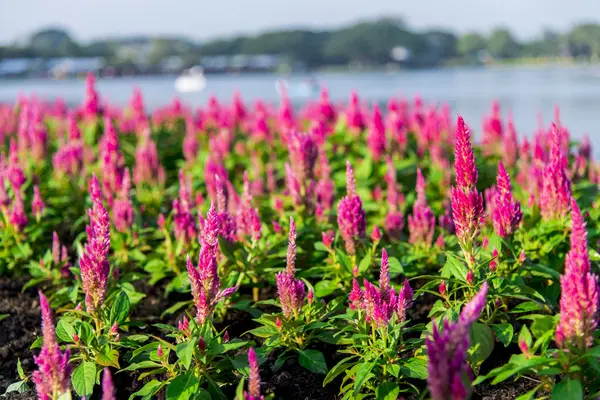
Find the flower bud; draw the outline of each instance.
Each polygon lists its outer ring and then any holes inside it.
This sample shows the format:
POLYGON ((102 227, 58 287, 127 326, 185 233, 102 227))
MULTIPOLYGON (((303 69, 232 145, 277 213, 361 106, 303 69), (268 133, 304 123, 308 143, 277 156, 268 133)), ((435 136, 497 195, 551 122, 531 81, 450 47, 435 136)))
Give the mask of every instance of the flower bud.
POLYGON ((473 271, 471 270, 469 270, 466 276, 466 280, 469 285, 472 285, 473 283, 474 278, 473 271))
POLYGON ((164 353, 163 352, 162 346, 159 344, 157 348, 157 356, 159 359, 163 357, 164 353))
POLYGON ((314 292, 312 288, 309 288, 308 295, 307 294, 307 299, 309 304, 313 304, 314 300, 314 292))
POLYGON ((165 217, 163 213, 160 213, 157 220, 157 224, 160 229, 164 229, 165 221, 165 217))
POLYGON ((331 250, 332 249, 332 245, 334 238, 332 233, 328 232, 322 232, 322 241, 325 247, 331 250))
POLYGON ((445 240, 442 234, 440 234, 437 239, 436 242, 436 247, 440 250, 442 250, 445 246, 445 240))
POLYGON ((280 224, 276 221, 272 221, 273 231, 278 234, 282 232, 282 228, 280 224))
POLYGON ((373 228, 371 235, 371 238, 373 242, 378 243, 381 239, 381 232, 377 226, 375 225, 373 228))
POLYGON ((76 334, 73 335, 73 340, 75 344, 78 344, 80 340, 79 336, 76 334))
POLYGON ((519 347, 522 352, 526 357, 526 358, 530 358, 531 356, 529 347, 523 338, 520 338, 519 341, 519 347))
POLYGON ((443 281, 440 283, 439 290, 439 294, 444 297, 446 296, 447 292, 445 281, 443 281))
POLYGON ((524 251, 525 250, 522 250, 519 256, 518 260, 520 263, 524 263, 526 260, 526 255, 524 251))
POLYGON ((225 331, 223 336, 223 340, 226 344, 227 343, 230 341, 230 337, 229 336, 228 331, 225 331))
POLYGON ((280 318, 278 316, 276 319, 275 325, 276 323, 276 328, 281 331, 282 327, 282 322, 280 318))
POLYGON ((201 353, 205 353, 204 352, 206 349, 206 344, 203 338, 204 337, 200 337, 198 341, 198 347, 201 353))

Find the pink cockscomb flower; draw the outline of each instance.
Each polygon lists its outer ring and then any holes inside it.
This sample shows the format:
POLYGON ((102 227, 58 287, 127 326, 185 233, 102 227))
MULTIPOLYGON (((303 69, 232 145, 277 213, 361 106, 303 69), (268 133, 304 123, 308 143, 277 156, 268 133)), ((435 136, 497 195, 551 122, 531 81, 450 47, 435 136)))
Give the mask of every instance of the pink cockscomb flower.
POLYGON ((90 193, 93 203, 92 207, 89 211, 90 219, 90 224, 86 227, 87 237, 87 241, 80 259, 80 269, 83 289, 86 295, 85 301, 88 312, 94 313, 103 304, 110 271, 110 267, 108 259, 108 255, 110 248, 110 222, 108 214, 102 203, 99 183, 94 173, 90 185, 90 193))
POLYGON ((357 242, 365 237, 366 233, 366 217, 365 212, 362 207, 362 202, 356 191, 354 173, 351 164, 347 161, 346 175, 347 195, 343 197, 338 206, 338 215, 337 217, 339 230, 345 244, 346 251, 351 255, 355 254, 357 242))
POLYGON ((567 217, 571 200, 571 183, 567 173, 567 167, 568 161, 563 149, 563 131, 554 124, 551 131, 551 144, 550 157, 544 167, 540 198, 540 212, 544 220, 560 220, 567 217))
POLYGON ((14 227, 17 232, 21 232, 28 224, 27 216, 25 212, 22 196, 20 191, 16 191, 15 196, 12 202, 9 215, 9 223, 14 227))
POLYGON ((286 270, 276 274, 276 280, 279 298, 284 316, 289 319, 291 316, 297 317, 304 304, 305 294, 305 286, 303 282, 295 278, 296 267, 295 263, 296 259, 296 228, 294 220, 290 217, 290 227, 286 260, 286 270))
POLYGON ((467 361, 467 353, 470 343, 469 328, 478 318, 485 306, 488 287, 485 282, 477 295, 465 306, 456 322, 444 321, 443 331, 438 330, 437 324, 433 323, 433 334, 426 339, 427 352, 429 357, 427 382, 430 393, 433 400, 465 400, 469 398, 470 389, 469 368, 467 361))
POLYGON ((102 400, 116 400, 115 393, 115 389, 109 367, 105 367, 103 372, 102 383, 102 400))
POLYGON ((256 240, 260 239, 261 233, 261 223, 257 208, 252 208, 252 197, 249 178, 248 177, 248 172, 244 171, 244 183, 243 192, 237 210, 235 221, 238 239, 242 240, 247 237, 253 238, 251 240, 256 240))
POLYGON ((521 220, 523 215, 520 207, 520 203, 513 198, 511 182, 510 177, 502 162, 499 162, 494 204, 492 212, 492 218, 494 229, 497 235, 504 237, 511 236, 517 229, 521 220))
POLYGON ((260 386, 260 382, 259 367, 257 357, 255 350, 251 347, 248 352, 249 371, 248 390, 244 392, 244 400, 263 400, 264 396, 261 395, 260 386))
POLYGON ((112 212, 113 222, 115 227, 118 232, 123 232, 128 231, 133 223, 134 217, 134 212, 133 205, 130 198, 131 183, 129 170, 125 169, 122 185, 117 198, 114 202, 112 212))
POLYGON ((385 154, 387 145, 386 131, 381 111, 378 105, 374 103, 373 112, 371 123, 370 123, 366 140, 373 159, 378 160, 385 154))
POLYGON ((452 188, 451 195, 452 211, 455 228, 459 243, 470 266, 473 253, 473 248, 477 240, 480 233, 480 228, 484 215, 482 195, 477 191, 476 186, 478 175, 473 150, 471 146, 469 131, 463 119, 459 115, 457 123, 455 151, 455 162, 456 186, 452 188))
POLYGON ((46 207, 44 202, 41 196, 40 191, 38 185, 34 185, 34 194, 32 202, 32 212, 36 218, 37 222, 41 219, 42 215, 44 212, 46 207))
POLYGON ((561 276, 560 319, 556 333, 556 343, 562 347, 573 346, 583 350, 591 345, 593 340, 593 334, 598 324, 598 306, 600 288, 598 282, 598 277, 590 272, 591 266, 588 251, 586 224, 576 201, 572 198, 571 209, 572 226, 570 242, 571 248, 566 257, 564 276, 561 276))
POLYGON ((390 283, 388 254, 385 249, 382 249, 382 253, 380 273, 379 288, 374 285, 365 279, 363 283, 365 288, 361 290, 356 279, 353 282, 353 287, 349 295, 350 308, 359 310, 363 312, 367 322, 371 323, 378 327, 386 327, 394 315, 397 315, 397 321, 401 323, 405 321, 406 317, 406 309, 411 303, 413 299, 413 292, 407 280, 405 281, 403 286, 398 294, 390 283))
POLYGON ((435 216, 427 203, 425 189, 426 191, 426 183, 420 169, 418 168, 416 186, 417 198, 413 207, 413 214, 408 216, 408 226, 410 234, 409 239, 410 243, 418 245, 422 245, 427 248, 431 247, 433 240, 433 236, 435 232, 435 216))
POLYGON ((42 348, 38 356, 34 356, 34 361, 38 368, 33 374, 32 379, 36 387, 38 399, 43 400, 57 399, 62 395, 68 393, 70 389, 71 367, 69 363, 70 353, 69 348, 62 352, 56 340, 55 329, 51 309, 47 299, 41 292, 39 292, 41 313, 42 315, 42 325, 43 343, 42 348))
POLYGON ((217 303, 237 290, 237 286, 220 290, 220 283, 218 273, 217 255, 219 228, 221 224, 219 220, 219 216, 214 206, 211 205, 206 218, 202 240, 200 253, 197 266, 194 266, 188 255, 186 265, 191 285, 194 302, 197 310, 196 319, 199 324, 204 324, 207 320, 211 318, 215 307, 217 303))

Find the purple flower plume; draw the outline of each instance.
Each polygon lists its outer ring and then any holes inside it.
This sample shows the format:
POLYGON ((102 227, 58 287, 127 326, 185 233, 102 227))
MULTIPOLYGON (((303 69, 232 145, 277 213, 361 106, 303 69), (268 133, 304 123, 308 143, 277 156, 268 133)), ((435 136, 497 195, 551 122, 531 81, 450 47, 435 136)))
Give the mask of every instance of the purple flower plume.
POLYGON ((342 198, 338 206, 338 225, 340 232, 345 244, 346 250, 350 255, 354 255, 357 241, 364 238, 366 234, 366 217, 365 212, 362 207, 362 202, 360 198, 356 193, 355 180, 351 164, 347 161, 346 177, 347 181, 347 195, 342 198))

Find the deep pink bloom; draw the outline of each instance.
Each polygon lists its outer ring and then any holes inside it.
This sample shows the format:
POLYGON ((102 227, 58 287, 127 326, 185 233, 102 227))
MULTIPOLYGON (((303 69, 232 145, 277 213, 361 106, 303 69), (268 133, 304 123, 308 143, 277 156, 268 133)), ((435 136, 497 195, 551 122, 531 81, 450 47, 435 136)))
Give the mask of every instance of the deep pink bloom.
POLYGON ((292 316, 297 317, 304 303, 305 293, 305 285, 301 280, 295 279, 295 273, 296 269, 295 265, 296 253, 296 229, 294 221, 290 217, 290 227, 288 243, 288 247, 286 261, 286 270, 276 274, 276 280, 279 298, 284 316, 289 319, 292 316))
POLYGON ((380 230, 375 224, 371 233, 371 240, 374 242, 379 242, 381 239, 382 235, 380 230))
POLYGON ((483 198, 476 188, 478 175, 473 151, 471 147, 469 131, 466 126, 463 119, 459 115, 457 123, 455 153, 456 186, 452 188, 451 195, 452 211, 455 228, 459 243, 468 259, 472 254, 473 246, 479 236, 481 224, 484 216, 483 203, 483 198))
POLYGON ((68 118, 68 127, 69 131, 68 136, 68 141, 62 146, 58 150, 52 157, 54 169, 60 174, 66 174, 69 176, 73 177, 80 173, 83 167, 84 150, 80 132, 77 126, 77 122, 72 114, 68 118))
POLYGON ((378 161, 382 155, 386 152, 387 143, 386 132, 381 111, 378 105, 374 103, 373 109, 373 113, 366 140, 373 159, 378 161))
POLYGON ((244 392, 244 400, 263 400, 264 398, 260 393, 260 382, 259 367, 257 357, 255 351, 253 347, 251 347, 248 352, 248 359, 250 370, 248 384, 248 390, 244 392))
POLYGON ((410 243, 423 245, 428 248, 430 247, 433 241, 433 236, 435 232, 435 216, 428 205, 425 192, 426 186, 425 180, 420 169, 418 169, 416 186, 417 198, 413 207, 413 214, 408 216, 409 238, 410 243))
POLYGON ((566 217, 569 209, 571 198, 571 183, 566 170, 568 161, 563 149, 563 137, 562 130, 553 125, 551 133, 551 147, 550 158, 544 167, 540 199, 540 212, 544 220, 560 220, 566 217))
POLYGON ((133 169, 133 180, 136 185, 144 183, 164 183, 165 175, 164 169, 159 160, 156 144, 150 137, 148 131, 148 134, 141 135, 135 153, 135 165, 133 169))
POLYGON ((215 307, 217 303, 237 290, 237 286, 221 290, 218 272, 217 254, 218 244, 217 240, 220 223, 218 214, 212 205, 207 215, 199 258, 197 266, 193 265, 188 255, 186 265, 191 285, 194 302, 197 310, 196 319, 199 324, 204 324, 206 320, 211 318, 215 307))
POLYGON ((110 271, 110 267, 108 259, 108 255, 110 248, 110 222, 108 213, 101 202, 99 184, 97 178, 94 173, 91 181, 90 188, 90 193, 93 203, 92 207, 89 211, 90 219, 90 224, 86 227, 87 235, 87 241, 80 259, 80 269, 83 289, 86 295, 86 304, 88 312, 94 313, 103 303, 110 271))
POLYGON ((570 242, 572 247, 566 257, 564 274, 561 278, 560 319, 556 333, 556 341, 559 346, 573 346, 578 347, 582 350, 592 345, 593 339, 593 334, 598 324, 598 306, 600 288, 598 282, 598 277, 590 272, 591 265, 588 252, 586 224, 576 201, 572 199, 571 208, 572 226, 570 242))
POLYGON ((289 154, 290 164, 296 178, 302 186, 306 186, 306 181, 314 178, 314 169, 319 153, 317 145, 311 133, 302 133, 295 131, 291 131, 287 137, 287 142, 289 154))
POLYGON ((322 232, 322 241, 325 247, 331 250, 334 238, 334 237, 333 233, 327 232, 322 232))
POLYGON ((502 237, 506 237, 512 235, 517 229, 521 220, 523 215, 520 208, 520 203, 513 198, 510 177, 502 162, 499 162, 497 181, 494 205, 492 213, 493 217, 493 224, 496 234, 502 237))
POLYGON ((105 367, 103 372, 102 383, 102 400, 116 400, 115 394, 115 390, 110 371, 109 367, 105 367))
POLYGON ((38 185, 34 185, 34 194, 32 202, 32 213, 37 217, 35 218, 39 220, 44 212, 46 207, 44 202, 41 196, 38 185))
POLYGON ((43 343, 42 348, 38 356, 34 356, 34 361, 39 368, 33 372, 32 379, 36 387, 36 390, 39 400, 49 400, 57 398, 63 394, 69 392, 71 372, 71 365, 69 364, 70 352, 68 348, 63 354, 56 340, 55 331, 51 309, 47 299, 41 292, 39 292, 41 313, 42 313, 42 323, 43 343))
POLYGON ((14 199, 13 199, 9 215, 9 222, 19 233, 27 226, 28 222, 23 203, 22 196, 20 191, 16 191, 14 199))
POLYGON ((361 109, 360 101, 358 95, 356 91, 352 91, 349 104, 346 113, 346 123, 349 129, 353 134, 357 135, 363 132, 366 126, 365 122, 365 118, 361 109))
POLYGON ((380 274, 379 289, 365 279, 364 282, 364 289, 361 290, 355 278, 353 281, 353 287, 349 295, 350 308, 363 311, 367 322, 371 323, 378 327, 386 327, 395 313, 399 323, 404 322, 406 317, 406 309, 413 300, 413 292, 407 280, 398 294, 390 283, 389 268, 387 252, 382 248, 382 253, 380 274))
POLYGON ((479 317, 486 303, 486 298, 488 287, 485 282, 478 293, 463 309, 457 322, 451 322, 445 319, 443 331, 440 331, 434 322, 432 336, 425 339, 429 358, 428 367, 428 387, 433 400, 467 400, 470 390, 470 381, 468 373, 469 369, 467 362, 467 351, 470 345, 469 328, 479 317))
POLYGON ((517 154, 519 145, 516 130, 512 118, 509 118, 508 123, 508 129, 506 134, 503 139, 503 145, 502 158, 503 162, 507 167, 511 168, 515 166, 517 162, 517 154))
POLYGON ((9 182, 11 183, 12 187, 15 192, 20 190, 21 186, 25 183, 26 179, 25 175, 19 163, 19 158, 17 146, 15 141, 12 139, 10 140, 9 149, 8 164, 4 171, 4 175, 9 182))
POLYGON ((365 212, 362 207, 362 202, 360 198, 356 193, 354 174, 350 162, 347 161, 346 177, 347 183, 347 195, 342 198, 338 206, 338 215, 337 217, 340 233, 345 243, 346 252, 351 255, 355 255, 356 242, 364 238, 366 233, 366 217, 365 212))
POLYGON ((255 240, 260 239, 261 233, 261 222, 258 213, 258 209, 252 207, 252 195, 250 189, 250 183, 247 170, 244 173, 244 187, 240 202, 237 209, 235 221, 237 232, 237 236, 239 240, 243 240, 243 238, 248 236, 255 240))
POLYGON ((117 198, 114 202, 112 212, 113 222, 115 227, 118 232, 124 232, 129 230, 133 223, 134 217, 134 212, 133 205, 130 198, 130 193, 131 187, 129 171, 130 170, 126 169, 123 178, 122 185, 117 198))
POLYGON ((221 162, 212 157, 209 156, 206 161, 204 172, 204 177, 206 188, 210 198, 215 198, 217 194, 217 177, 222 181, 227 181, 228 179, 227 171, 221 162))
POLYGON ((98 114, 99 110, 99 99, 97 93, 95 89, 95 76, 91 73, 89 73, 86 78, 85 91, 85 95, 82 108, 83 112, 86 117, 94 117, 98 114))

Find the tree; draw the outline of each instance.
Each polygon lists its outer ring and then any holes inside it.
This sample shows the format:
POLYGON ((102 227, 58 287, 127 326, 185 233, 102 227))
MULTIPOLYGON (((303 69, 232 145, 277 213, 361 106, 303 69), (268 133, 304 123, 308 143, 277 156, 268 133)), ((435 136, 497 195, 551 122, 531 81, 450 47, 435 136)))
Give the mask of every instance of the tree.
POLYGON ((81 50, 78 44, 71 38, 67 32, 61 29, 53 28, 49 28, 37 32, 32 35, 29 41, 29 47, 33 52, 39 56, 44 57, 76 56, 81 55, 81 50))
POLYGON ((470 57, 476 56, 480 51, 485 49, 487 45, 486 39, 479 33, 471 32, 472 33, 467 33, 459 38, 457 45, 457 49, 459 54, 463 56, 470 57))
POLYGON ((497 28, 492 33, 488 41, 488 49, 491 55, 496 58, 503 59, 514 58, 520 56, 520 45, 513 37, 508 29, 502 28, 497 28))

